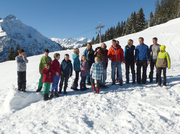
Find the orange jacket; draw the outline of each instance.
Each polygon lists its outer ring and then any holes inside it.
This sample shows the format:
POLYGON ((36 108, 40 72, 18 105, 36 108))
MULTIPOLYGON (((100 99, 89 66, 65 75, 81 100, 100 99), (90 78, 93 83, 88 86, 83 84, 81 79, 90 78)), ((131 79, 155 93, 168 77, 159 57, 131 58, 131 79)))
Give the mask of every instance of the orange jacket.
POLYGON ((124 61, 124 57, 123 50, 119 45, 116 47, 116 51, 113 46, 110 47, 108 51, 108 58, 110 58, 110 60, 116 62, 120 61, 124 61))

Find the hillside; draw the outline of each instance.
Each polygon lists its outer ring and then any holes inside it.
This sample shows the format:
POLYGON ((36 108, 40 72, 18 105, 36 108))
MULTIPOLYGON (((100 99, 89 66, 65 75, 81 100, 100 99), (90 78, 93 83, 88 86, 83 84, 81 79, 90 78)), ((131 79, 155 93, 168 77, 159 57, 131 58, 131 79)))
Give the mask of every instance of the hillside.
MULTIPOLYGON (((100 89, 100 94, 96 95, 92 94, 92 89, 83 92, 79 91, 72 91, 70 87, 74 79, 74 75, 69 80, 68 94, 58 97, 44 103, 42 92, 38 93, 35 92, 37 88, 40 75, 38 72, 38 67, 40 59, 42 55, 28 57, 29 62, 27 65, 27 92, 25 93, 15 91, 17 78, 16 71, 16 65, 15 61, 0 63, 1 84, 0 89, 0 132, 6 134, 12 134, 49 133, 57 133, 64 134, 68 133, 75 134, 132 134, 136 133, 149 134, 155 133, 166 134, 166 133, 173 134, 178 134, 180 131, 180 72, 180 48, 179 44, 180 40, 180 18, 178 18, 161 25, 151 27, 141 32, 122 37, 116 39, 120 41, 120 45, 124 48, 129 38, 134 40, 134 45, 138 45, 138 39, 141 35, 145 40, 145 42, 149 47, 152 43, 152 37, 158 37, 159 43, 167 46, 166 50, 169 54, 171 58, 171 69, 167 71, 167 87, 158 87, 154 82, 153 84, 139 85, 125 84, 121 87, 118 85, 111 85, 111 62, 109 61, 107 72, 107 76, 106 84, 110 87, 107 89, 100 89)), ((73 50, 67 50, 65 51, 58 51, 61 55, 60 63, 63 60, 64 54, 68 53, 71 57, 73 50)), ((123 80, 125 81, 125 67, 122 63, 123 80)), ((111 45, 111 40, 106 42, 108 49, 111 45)), ((80 54, 81 56, 85 48, 80 48, 80 54)), ((49 54, 52 59, 55 52, 49 54)), ((92 46, 95 48, 101 44, 97 44, 92 46)))

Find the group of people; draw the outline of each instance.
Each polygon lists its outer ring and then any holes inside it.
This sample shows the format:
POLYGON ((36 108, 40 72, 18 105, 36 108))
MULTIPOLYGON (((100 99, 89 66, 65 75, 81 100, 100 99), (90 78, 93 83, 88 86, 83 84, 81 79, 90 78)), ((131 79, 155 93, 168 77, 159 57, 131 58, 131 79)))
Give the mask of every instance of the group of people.
MULTIPOLYGON (((121 64, 124 63, 126 71, 126 83, 129 84, 130 79, 129 77, 130 69, 132 74, 132 84, 135 84, 137 78, 137 84, 146 84, 147 75, 146 74, 147 70, 147 66, 150 64, 149 82, 152 83, 153 79, 154 66, 156 69, 156 82, 160 87, 161 83, 161 75, 162 69, 164 78, 163 81, 163 85, 166 86, 166 68, 170 69, 170 59, 169 55, 165 50, 166 46, 157 44, 158 40, 155 36, 152 40, 153 44, 149 47, 144 44, 144 38, 139 36, 139 45, 135 47, 133 44, 133 40, 129 39, 126 46, 125 45, 124 52, 119 43, 120 42, 112 39, 112 46, 107 51, 107 47, 105 43, 101 44, 101 46, 96 48, 94 52, 91 43, 88 43, 86 48, 83 53, 80 61, 79 56, 80 53, 78 48, 74 49, 74 52, 72 56, 73 64, 69 58, 69 54, 65 54, 63 61, 59 63, 60 56, 59 52, 54 54, 54 60, 52 61, 51 57, 48 56, 50 50, 46 49, 44 51, 44 56, 40 59, 39 70, 40 76, 37 92, 41 91, 43 86, 44 100, 52 99, 54 95, 58 98, 61 93, 64 87, 64 94, 68 94, 66 90, 68 85, 68 80, 72 75, 73 69, 75 73, 75 78, 71 87, 71 89, 78 91, 79 90, 83 91, 88 89, 85 85, 91 85, 93 92, 99 94, 100 88, 108 88, 105 83, 107 77, 107 73, 108 59, 111 60, 111 71, 112 85, 115 85, 116 82, 118 82, 120 86, 123 86, 122 71, 121 64), (81 77, 80 85, 80 89, 78 89, 79 73, 81 77), (135 63, 137 66, 137 77, 135 75, 135 63), (143 68, 142 75, 141 79, 141 71, 143 68), (58 88, 58 83, 59 85, 59 91, 58 88)), ((16 58, 17 64, 18 86, 18 90, 26 92, 26 64, 28 61, 24 54, 25 53, 23 49, 19 49, 19 54, 16 58)))

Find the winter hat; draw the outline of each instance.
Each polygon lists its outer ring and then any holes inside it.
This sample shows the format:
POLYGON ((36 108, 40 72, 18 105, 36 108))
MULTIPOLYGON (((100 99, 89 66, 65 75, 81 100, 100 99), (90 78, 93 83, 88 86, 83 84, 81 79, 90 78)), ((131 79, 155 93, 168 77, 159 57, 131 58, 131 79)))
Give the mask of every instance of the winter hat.
POLYGON ((161 45, 160 48, 161 50, 165 51, 166 47, 165 45, 161 45))

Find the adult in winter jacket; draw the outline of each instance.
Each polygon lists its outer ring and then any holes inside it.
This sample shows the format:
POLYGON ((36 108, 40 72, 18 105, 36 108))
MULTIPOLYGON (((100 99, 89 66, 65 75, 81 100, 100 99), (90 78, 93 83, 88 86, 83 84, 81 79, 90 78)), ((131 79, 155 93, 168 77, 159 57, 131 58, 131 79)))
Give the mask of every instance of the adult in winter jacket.
POLYGON ((111 68, 112 72, 111 73, 112 81, 112 85, 116 84, 115 83, 115 70, 117 66, 117 68, 120 81, 120 85, 121 87, 123 83, 122 74, 121 63, 124 62, 124 56, 122 48, 118 45, 116 45, 116 40, 112 40, 112 45, 109 49, 108 53, 108 57, 111 61, 111 68))
POLYGON ((50 64, 46 64, 48 63, 44 64, 45 68, 40 72, 43 74, 43 80, 42 81, 44 86, 43 90, 44 98, 45 101, 49 99, 49 94, 50 86, 53 81, 53 74, 50 68, 50 64))
POLYGON ((72 64, 70 59, 69 61, 69 55, 67 54, 65 54, 64 59, 61 63, 61 71, 62 73, 60 82, 59 87, 59 94, 61 94, 63 83, 64 82, 65 82, 64 87, 64 94, 67 94, 66 90, 68 85, 68 81, 69 77, 73 76, 72 75, 72 64))
POLYGON ((37 88, 36 92, 40 92, 42 88, 43 84, 42 80, 43 78, 43 74, 41 72, 44 68, 44 64, 47 64, 45 63, 50 64, 51 64, 52 59, 48 56, 49 52, 48 48, 47 50, 46 48, 44 51, 44 56, 41 57, 39 67, 39 72, 41 75, 40 80, 39 78, 38 90, 37 88))
POLYGON ((51 69, 53 76, 53 82, 50 93, 50 98, 53 98, 53 94, 55 89, 55 96, 58 97, 59 97, 58 92, 58 85, 60 77, 61 72, 60 65, 59 61, 58 61, 60 58, 60 54, 59 53, 55 53, 54 55, 54 59, 51 63, 51 69))
POLYGON ((171 65, 170 57, 169 55, 165 50, 166 47, 163 45, 160 47, 160 53, 159 51, 156 64, 158 75, 158 84, 160 87, 161 83, 161 72, 163 69, 163 74, 164 78, 163 81, 163 85, 166 86, 166 68, 170 69, 171 65))
POLYGON ((22 49, 18 50, 19 55, 15 58, 15 59, 17 63, 17 68, 18 82, 18 90, 21 91, 21 90, 25 92, 26 92, 26 63, 28 63, 28 61, 26 57, 24 56, 25 52, 23 49, 22 49))
POLYGON ((73 66, 75 73, 75 79, 71 87, 71 89, 75 90, 79 90, 77 89, 78 85, 79 75, 80 70, 80 66, 79 53, 79 49, 77 48, 75 49, 74 50, 74 54, 72 56, 73 62, 73 66))
POLYGON ((103 71, 103 65, 99 62, 101 61, 99 57, 95 57, 95 64, 94 62, 90 70, 91 79, 91 83, 94 94, 96 92, 98 95, 99 93, 99 82, 101 79, 101 78, 103 71), (95 88, 95 85, 94 80, 96 80, 97 86, 96 90, 95 88))
MULTIPOLYGON (((90 69, 92 65, 94 62, 94 49, 93 51, 91 43, 88 43, 87 46, 88 47, 84 50, 83 55, 85 55, 87 57, 87 61, 89 68, 90 69)), ((89 71, 91 70, 88 70, 88 76, 86 78, 86 84, 91 85, 90 78, 90 76, 89 71)))
POLYGON ((148 61, 150 61, 149 56, 149 48, 148 46, 144 44, 144 39, 145 38, 141 37, 139 39, 140 46, 139 44, 135 49, 135 62, 137 65, 137 83, 140 84, 141 84, 141 67, 143 67, 142 82, 144 84, 146 84, 146 80, 147 76, 146 77, 147 66, 148 66, 150 62, 148 61))
POLYGON ((125 64, 126 72, 126 82, 128 85, 129 81, 129 68, 131 68, 132 77, 133 83, 134 85, 135 83, 135 74, 134 63, 135 65, 134 60, 135 50, 135 46, 133 44, 133 40, 129 39, 128 41, 128 45, 125 46, 124 53, 125 64))
MULTIPOLYGON (((152 39, 153 43, 150 47, 150 71, 149 75, 150 83, 154 82, 153 81, 153 78, 154 66, 156 66, 157 57, 159 52, 160 52, 160 45, 156 42, 159 40, 155 37, 152 39)), ((156 84, 158 80, 157 68, 156 71, 156 84)))

